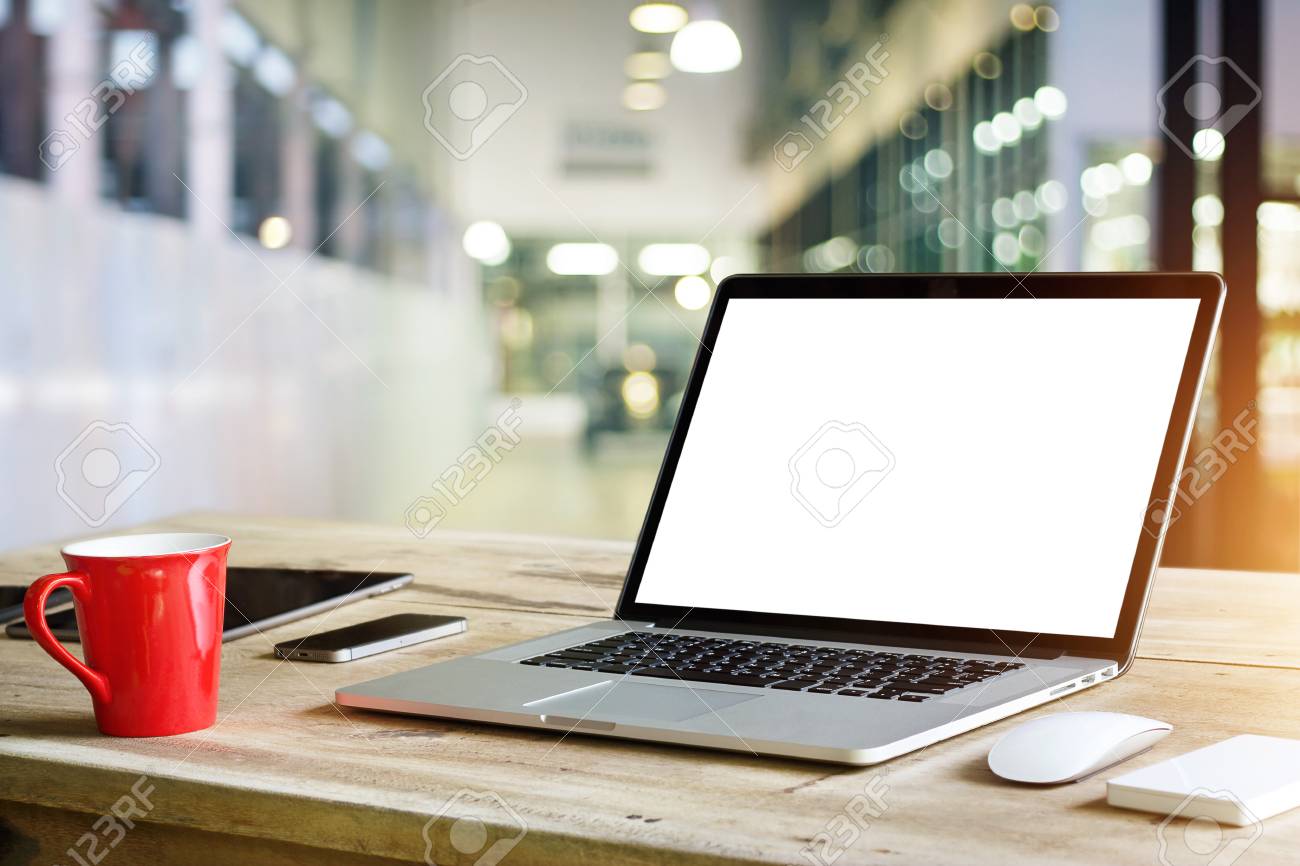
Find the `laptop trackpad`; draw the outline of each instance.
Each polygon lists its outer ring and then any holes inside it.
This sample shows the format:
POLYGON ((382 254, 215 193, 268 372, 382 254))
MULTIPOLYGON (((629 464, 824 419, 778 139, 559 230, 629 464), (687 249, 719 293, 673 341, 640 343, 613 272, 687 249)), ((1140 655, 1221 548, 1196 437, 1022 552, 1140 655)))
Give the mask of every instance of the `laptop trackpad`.
POLYGON ((710 689, 664 686, 623 681, 616 681, 594 685, 529 702, 524 706, 540 715, 571 719, 602 720, 641 719, 675 722, 714 712, 762 696, 710 689))

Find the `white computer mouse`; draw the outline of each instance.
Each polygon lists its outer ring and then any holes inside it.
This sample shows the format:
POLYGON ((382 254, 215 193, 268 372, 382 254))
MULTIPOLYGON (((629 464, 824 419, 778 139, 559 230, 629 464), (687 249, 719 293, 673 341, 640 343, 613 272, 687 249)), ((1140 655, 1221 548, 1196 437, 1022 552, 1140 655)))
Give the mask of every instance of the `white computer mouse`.
POLYGON ((1133 715, 1104 712, 1063 712, 1025 722, 1003 736, 989 752, 988 765, 997 776, 1016 782, 1052 784, 1078 780, 1119 763, 1149 748, 1173 731, 1168 723, 1133 715))

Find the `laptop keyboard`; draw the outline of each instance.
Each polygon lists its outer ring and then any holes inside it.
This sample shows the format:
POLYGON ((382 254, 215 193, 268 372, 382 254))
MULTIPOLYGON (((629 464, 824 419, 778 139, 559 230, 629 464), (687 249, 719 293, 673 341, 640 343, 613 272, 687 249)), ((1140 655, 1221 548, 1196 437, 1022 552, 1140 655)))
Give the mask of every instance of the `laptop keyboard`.
POLYGON ((685 681, 914 702, 920 702, 1025 666, 1021 663, 831 647, 644 632, 629 632, 523 660, 522 664, 685 681))

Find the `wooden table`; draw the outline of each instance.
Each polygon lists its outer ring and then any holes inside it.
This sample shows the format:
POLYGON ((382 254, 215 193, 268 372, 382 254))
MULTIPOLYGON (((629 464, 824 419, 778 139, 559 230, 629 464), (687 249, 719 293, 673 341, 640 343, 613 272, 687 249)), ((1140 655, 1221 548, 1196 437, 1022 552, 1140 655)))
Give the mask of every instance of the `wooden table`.
MULTIPOLYGON (((1041 790, 1009 786, 990 775, 984 759, 992 743, 1016 721, 1004 721, 873 768, 857 769, 632 742, 394 716, 339 708, 330 699, 338 686, 544 634, 610 613, 631 549, 630 544, 438 531, 420 542, 400 528, 198 513, 150 527, 220 531, 235 538, 231 563, 413 571, 418 581, 408 589, 225 645, 219 723, 207 731, 165 739, 125 740, 98 736, 84 689, 30 641, 0 640, 0 863, 76 864, 67 852, 85 833, 98 833, 101 853, 119 834, 97 817, 128 796, 139 777, 150 804, 110 851, 110 863, 378 863, 424 859, 428 821, 438 863, 492 863, 471 846, 524 836, 503 860, 511 866, 539 863, 806 863, 800 852, 816 835, 849 826, 841 816, 863 789, 881 792, 884 811, 842 851, 835 863, 1155 863, 1161 818, 1107 807, 1103 779, 1041 790), (466 615, 471 625, 466 634, 344 665, 280 664, 270 652, 273 641, 412 609, 466 615), (459 793, 492 791, 504 804, 459 793)), ((1300 581, 1296 576, 1168 569, 1160 576, 1137 663, 1126 677, 1035 713, 1090 709, 1139 713, 1173 722, 1176 733, 1127 766, 1134 769, 1242 732, 1300 737, 1300 581)), ((1238 864, 1300 862, 1299 811, 1268 820, 1238 864)), ((0 555, 0 582, 17 584, 61 568, 55 545, 0 555)))

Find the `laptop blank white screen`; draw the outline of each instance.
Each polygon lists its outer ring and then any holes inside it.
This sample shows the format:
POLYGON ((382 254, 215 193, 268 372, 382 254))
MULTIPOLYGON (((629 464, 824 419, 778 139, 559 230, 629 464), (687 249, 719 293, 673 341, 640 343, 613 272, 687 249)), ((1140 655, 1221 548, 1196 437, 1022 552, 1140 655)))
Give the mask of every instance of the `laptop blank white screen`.
POLYGON ((729 301, 635 600, 640 603, 1113 638, 1199 306, 1197 299, 798 299, 733 299, 729 301))

